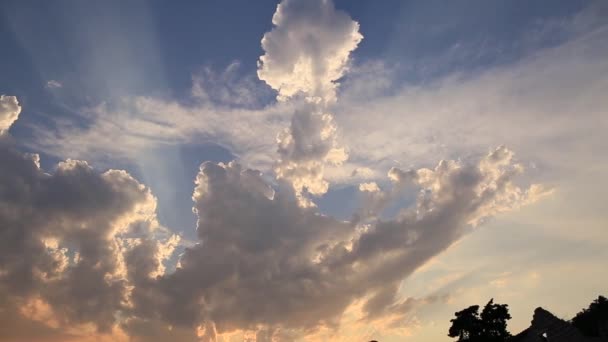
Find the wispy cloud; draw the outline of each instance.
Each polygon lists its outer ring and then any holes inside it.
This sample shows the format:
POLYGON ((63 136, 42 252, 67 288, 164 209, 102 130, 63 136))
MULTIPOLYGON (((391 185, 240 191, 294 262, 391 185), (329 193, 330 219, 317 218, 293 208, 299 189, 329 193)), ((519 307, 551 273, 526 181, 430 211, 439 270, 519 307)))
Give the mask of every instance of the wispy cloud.
POLYGON ((48 82, 47 80, 46 87, 49 89, 63 88, 63 84, 58 81, 54 80, 49 80, 48 82))

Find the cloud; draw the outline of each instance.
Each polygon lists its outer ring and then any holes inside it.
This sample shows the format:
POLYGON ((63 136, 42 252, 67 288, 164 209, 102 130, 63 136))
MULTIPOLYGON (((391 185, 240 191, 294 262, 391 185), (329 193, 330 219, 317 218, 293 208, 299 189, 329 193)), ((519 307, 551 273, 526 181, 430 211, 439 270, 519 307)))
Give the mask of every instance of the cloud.
POLYGON ((321 195, 327 192, 329 184, 324 178, 324 170, 325 164, 340 165, 347 160, 348 156, 344 148, 337 147, 336 128, 333 122, 333 117, 316 104, 308 103, 299 105, 294 114, 289 128, 283 130, 277 137, 279 159, 275 168, 275 172, 278 178, 289 181, 303 205, 315 205, 305 197, 304 192, 315 195, 321 195))
POLYGON ((200 103, 209 103, 219 107, 242 108, 256 109, 263 108, 262 99, 271 97, 270 89, 264 87, 261 81, 251 74, 244 77, 238 74, 241 68, 241 62, 235 61, 228 65, 225 69, 219 72, 207 66, 193 76, 193 81, 191 93, 194 99, 200 103))
MULTIPOLYGON (((93 158, 97 163, 109 160, 136 162, 141 155, 160 146, 194 143, 201 144, 208 143, 222 146, 248 164, 268 170, 272 168, 275 159, 276 143, 275 135, 260 132, 279 132, 290 120, 283 113, 293 111, 293 103, 283 103, 256 109, 247 104, 240 105, 235 108, 221 105, 231 101, 227 98, 208 100, 203 97, 194 97, 194 103, 188 104, 151 97, 126 97, 116 103, 101 103, 95 106, 81 109, 80 118, 85 122, 90 122, 90 126, 85 129, 74 126, 71 120, 56 119, 57 131, 38 126, 34 129, 36 141, 24 142, 34 149, 42 149, 46 152, 58 156, 76 158, 93 158)), ((230 92, 247 92, 234 85, 229 85, 230 92)), ((202 85, 212 86, 212 81, 194 80, 202 85)), ((207 93, 216 93, 210 89, 207 93)))
POLYGON ((608 126, 603 110, 607 104, 604 94, 608 88, 605 75, 608 69, 606 44, 600 44, 607 39, 608 27, 604 24, 589 31, 577 32, 562 43, 549 48, 542 48, 508 65, 502 65, 467 73, 456 72, 417 84, 399 82, 394 79, 378 93, 376 84, 367 85, 370 78, 381 77, 387 72, 398 73, 398 69, 388 66, 362 67, 351 72, 364 75, 345 79, 343 83, 338 103, 334 108, 336 126, 341 127, 341 141, 349 147, 349 161, 359 167, 374 165, 387 170, 395 165, 394 160, 414 165, 429 164, 438 156, 449 158, 456 156, 469 157, 498 142, 509 146, 520 153, 520 158, 537 163, 536 173, 568 174, 576 171, 574 165, 594 163, 598 154, 607 145, 598 138, 608 126), (372 99, 362 94, 376 94, 372 99))
POLYGON ((21 107, 16 97, 14 96, 0 95, 0 134, 5 133, 18 118, 21 111, 21 107))
POLYGON ((265 54, 260 57, 258 73, 258 77, 276 90, 282 99, 292 97, 300 92, 308 96, 318 97, 326 101, 335 100, 336 81, 343 76, 346 70, 350 54, 357 46, 363 37, 359 32, 359 24, 351 19, 347 13, 335 9, 333 1, 329 0, 314 0, 310 1, 294 0, 284 0, 278 5, 272 20, 274 26, 273 30, 265 34, 262 40, 262 44, 265 54))
MULTIPOLYGON (((159 335, 186 340, 214 341, 220 336, 236 332, 267 338, 289 339, 325 329, 338 329, 343 316, 352 306, 361 305, 364 320, 398 328, 419 304, 436 302, 436 298, 402 299, 396 294, 399 284, 421 266, 459 240, 474 227, 499 213, 517 208, 544 194, 541 187, 534 185, 525 190, 513 182, 524 168, 513 162, 513 152, 501 146, 475 163, 451 160, 442 161, 433 169, 403 170, 395 167, 387 174, 391 185, 382 188, 376 183, 362 184, 362 190, 372 199, 362 202, 362 212, 374 212, 394 203, 402 192, 418 189, 416 202, 389 219, 378 219, 377 215, 355 216, 353 220, 343 221, 319 213, 314 206, 302 206, 298 194, 291 191, 293 185, 280 182, 274 186, 258 171, 246 168, 235 162, 225 164, 203 163, 195 181, 193 196, 197 225, 198 243, 185 249, 174 272, 165 272, 164 263, 180 240, 159 225, 156 218, 156 200, 148 188, 123 171, 113 169, 99 174, 86 161, 70 160, 60 162, 51 174, 41 170, 38 155, 21 153, 7 141, 0 144, 0 163, 10 166, 0 169, 0 294, 9 300, 2 306, 7 310, 39 303, 49 313, 42 316, 28 313, 26 318, 44 325, 67 328, 66 333, 81 336, 83 331, 129 335, 144 341, 152 326, 159 335)), ((301 159, 316 154, 313 143, 313 149, 302 153, 301 159)))
MULTIPOLYGON (((133 290, 135 310, 141 318, 150 320, 160 319, 170 325, 195 328, 203 324, 210 325, 219 335, 233 331, 257 331, 261 329, 300 332, 325 326, 336 326, 347 308, 358 301, 365 301, 364 308, 368 319, 378 319, 388 315, 397 318, 407 313, 413 302, 399 300, 395 291, 401 281, 419 267, 457 241, 473 227, 498 213, 514 209, 526 202, 526 191, 512 182, 522 169, 512 162, 512 153, 502 146, 474 164, 465 164, 455 161, 442 161, 433 169, 412 170, 413 177, 406 181, 421 189, 415 206, 404 209, 396 218, 386 221, 341 221, 320 214, 313 208, 301 207, 293 196, 269 185, 258 171, 246 169, 234 162, 227 164, 203 163, 197 178, 193 198, 198 219, 198 244, 186 249, 175 272, 152 279, 133 290)), ((396 188, 405 189, 400 183, 406 179, 394 180, 396 188)))
POLYGON ((0 340, 8 342, 19 342, 23 341, 42 342, 50 342, 73 341, 77 340, 77 336, 71 335, 55 327, 48 326, 44 323, 26 317, 14 303, 6 302, 4 297, 0 303, 0 320, 2 329, 0 329, 0 340))
POLYGON ((47 80, 46 87, 49 89, 63 88, 63 84, 58 81, 54 80, 49 80, 48 82, 47 80))
MULTIPOLYGON (((593 163, 606 144, 600 138, 608 125, 601 109, 607 106, 604 94, 606 90, 606 32, 605 16, 592 7, 571 18, 560 21, 562 39, 554 45, 530 46, 528 54, 510 63, 464 72, 454 70, 429 80, 414 81, 401 69, 380 60, 346 64, 348 72, 340 82, 339 100, 328 108, 311 108, 316 114, 331 114, 335 139, 326 139, 327 144, 335 140, 335 149, 343 148, 349 158, 341 164, 323 163, 322 173, 316 166, 309 183, 324 189, 324 183, 315 181, 320 177, 326 183, 356 185, 363 181, 378 180, 392 167, 402 163, 409 167, 432 164, 439 158, 471 158, 484 153, 489 146, 505 144, 518 152, 521 159, 538 165, 529 175, 556 178, 575 171, 574 165, 593 163), (351 176, 351 170, 375 169, 364 178, 351 176)), ((252 90, 253 77, 237 75, 238 67, 231 65, 224 70, 196 73, 194 77, 192 92, 206 95, 181 101, 157 97, 125 97, 117 101, 109 101, 79 111, 87 125, 76 125, 58 116, 52 116, 54 129, 35 123, 32 140, 22 142, 30 148, 60 157, 80 158, 99 163, 112 159, 136 162, 138 157, 160 144, 216 143, 231 151, 242 163, 269 173, 276 168, 277 143, 275 134, 288 127, 299 106, 298 101, 281 101, 264 105, 250 99, 258 93, 252 90)), ((304 12, 298 20, 321 20, 306 17, 304 12)), ((286 155, 284 165, 291 165, 286 155)), ((312 122, 324 121, 316 116, 312 122)), ((276 25, 270 33, 281 29, 276 25)), ((291 168, 284 166, 286 175, 291 168)))
POLYGON ((376 192, 380 191, 380 189, 377 184, 378 183, 373 182, 369 182, 367 183, 363 183, 359 185, 359 190, 362 191, 372 192, 376 192))
POLYGON ((337 80, 345 74, 351 52, 355 49, 363 37, 359 32, 359 25, 346 13, 335 8, 331 0, 304 1, 300 0, 285 0, 279 4, 273 17, 274 28, 265 34, 262 40, 262 47, 266 53, 260 59, 258 65, 258 77, 278 92, 278 100, 283 101, 302 95, 304 100, 296 102, 298 107, 293 115, 290 128, 281 132, 277 138, 279 157, 275 171, 278 177, 291 183, 303 206, 314 206, 312 202, 304 194, 321 195, 328 191, 328 183, 323 176, 325 163, 340 165, 349 158, 344 148, 337 147, 336 130, 332 115, 327 112, 327 104, 335 101, 336 97, 337 80))
MULTIPOLYGON (((56 324, 71 326, 92 325, 100 332, 110 332, 115 324, 119 313, 128 310, 130 299, 128 277, 132 272, 125 268, 125 255, 130 255, 155 234, 159 234, 160 241, 149 241, 150 249, 169 248, 175 244, 175 238, 167 244, 162 244, 163 229, 156 220, 156 201, 149 189, 138 182, 125 171, 111 170, 101 173, 95 171, 86 161, 69 160, 59 163, 53 173, 48 173, 40 168, 38 155, 20 153, 8 142, 0 142, 0 214, 0 295, 8 301, 1 304, 4 309, 18 308, 37 298, 47 305, 56 324)), ((157 264, 142 268, 141 272, 162 268, 159 262, 168 252, 152 254, 157 264)))

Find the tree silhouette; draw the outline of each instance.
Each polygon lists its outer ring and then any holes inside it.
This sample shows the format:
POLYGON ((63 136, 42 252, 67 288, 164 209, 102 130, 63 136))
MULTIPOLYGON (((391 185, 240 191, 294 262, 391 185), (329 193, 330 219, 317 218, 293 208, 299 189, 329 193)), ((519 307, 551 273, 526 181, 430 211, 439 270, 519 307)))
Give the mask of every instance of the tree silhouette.
POLYGON ((481 342, 479 341, 490 342, 495 342, 504 341, 512 335, 506 330, 507 322, 511 317, 508 311, 508 305, 504 304, 494 304, 492 298, 485 306, 480 315, 478 305, 474 305, 455 313, 456 318, 451 320, 452 324, 447 335, 453 337, 458 337, 458 341, 481 342))
POLYGON ((605 296, 600 296, 590 304, 588 308, 581 311, 572 319, 572 324, 586 336, 595 337, 605 336, 608 332, 608 300, 605 296))
POLYGON ((484 308, 481 314, 481 318, 483 329, 484 341, 503 341, 512 335, 507 330, 507 320, 512 319, 508 311, 508 304, 494 304, 493 299, 491 299, 484 308))
POLYGON ((481 333, 481 320, 478 313, 479 305, 474 305, 455 313, 456 318, 451 320, 452 324, 449 330, 448 336, 453 337, 459 337, 458 341, 473 341, 477 340, 481 333))

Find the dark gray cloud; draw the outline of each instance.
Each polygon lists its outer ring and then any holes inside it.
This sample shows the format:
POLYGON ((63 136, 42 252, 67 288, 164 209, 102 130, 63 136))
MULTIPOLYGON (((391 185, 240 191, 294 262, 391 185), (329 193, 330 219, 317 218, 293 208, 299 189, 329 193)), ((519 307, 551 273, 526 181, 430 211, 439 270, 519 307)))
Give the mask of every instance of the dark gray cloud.
POLYGON ((211 323, 219 333, 235 330, 259 330, 262 326, 276 331, 310 329, 320 326, 336 326, 345 310, 358 300, 365 300, 366 319, 377 319, 389 315, 397 322, 418 304, 436 302, 444 297, 400 300, 396 290, 404 278, 459 239, 482 220, 531 200, 530 195, 511 182, 521 168, 512 162, 512 153, 502 146, 481 159, 478 163, 466 164, 454 161, 442 161, 433 169, 423 169, 406 172, 395 169, 390 175, 410 173, 411 177, 393 177, 396 189, 407 189, 401 182, 407 181, 420 190, 415 207, 405 209, 394 220, 342 221, 318 213, 312 208, 301 207, 295 197, 268 186, 259 172, 242 168, 238 163, 222 164, 204 163, 197 178, 193 198, 198 219, 199 244, 186 249, 175 272, 161 276, 134 290, 134 297, 142 299, 134 304, 146 319, 159 319, 172 325, 195 327, 204 322, 211 323))
POLYGON ((3 296, 0 300, 0 341, 7 342, 21 342, 25 341, 32 342, 54 342, 73 341, 77 340, 77 336, 72 335, 57 327, 51 327, 46 324, 24 316, 20 311, 20 308, 15 305, 9 297, 3 296))
POLYGON ((38 297, 50 306, 58 321, 67 324, 93 323, 99 331, 109 332, 116 321, 118 313, 128 308, 129 292, 123 255, 140 241, 133 236, 150 235, 156 224, 155 215, 156 201, 149 190, 124 171, 112 170, 100 173, 83 161, 68 160, 58 164, 53 173, 47 173, 40 168, 38 155, 20 153, 7 141, 1 141, 0 146, 0 263, 0 293, 7 306, 19 307, 38 297))

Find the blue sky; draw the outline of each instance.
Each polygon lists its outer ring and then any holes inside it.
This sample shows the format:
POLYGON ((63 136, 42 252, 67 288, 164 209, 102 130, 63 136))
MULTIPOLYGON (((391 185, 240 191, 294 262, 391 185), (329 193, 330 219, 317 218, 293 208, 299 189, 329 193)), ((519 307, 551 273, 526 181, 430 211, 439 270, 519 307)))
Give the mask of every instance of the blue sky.
MULTIPOLYGON (((27 124, 36 124, 64 116, 75 125, 87 126, 87 121, 74 115, 82 106, 93 106, 101 102, 111 102, 126 96, 152 96, 188 102, 192 85, 192 77, 203 69, 222 70, 235 61, 241 64, 236 77, 255 75, 257 58, 263 53, 259 40, 261 36, 272 27, 271 20, 277 1, 241 2, 193 1, 181 6, 172 6, 163 1, 107 2, 92 5, 63 1, 41 4, 10 0, 2 5, 3 18, 0 37, 5 43, 5 53, 0 57, 3 77, 1 86, 2 93, 19 95, 22 102, 26 101, 28 114, 13 127, 14 135, 28 137, 27 124), (46 83, 53 80, 62 84, 61 88, 49 88, 46 83)), ((395 68, 394 83, 424 83, 454 73, 474 73, 489 67, 511 63, 536 49, 557 44, 565 39, 563 31, 549 27, 554 23, 569 19, 586 6, 584 1, 544 2, 532 3, 502 1, 489 4, 483 0, 457 3, 402 1, 386 1, 381 6, 371 1, 336 1, 336 7, 349 13, 361 26, 361 31, 365 38, 353 53, 355 63, 381 60, 395 68), (539 35, 530 41, 529 35, 539 35)), ((221 152, 215 147, 201 147, 190 153, 180 153, 181 149, 194 148, 189 144, 184 146, 166 147, 170 152, 160 152, 164 156, 169 156, 171 163, 184 163, 184 176, 171 185, 180 189, 177 195, 181 203, 188 202, 191 182, 198 166, 203 160, 228 161, 233 158, 228 150, 221 152)), ((138 169, 118 161, 107 161, 107 167, 127 167, 131 173, 138 174, 138 169)), ((332 201, 324 201, 333 214, 351 212, 353 208, 343 209, 331 205, 332 201)), ((51 155, 41 161, 49 168, 63 157, 51 155)), ((187 227, 195 221, 193 216, 183 222, 168 219, 167 223, 187 227)), ((273 97, 265 95, 261 103, 271 102, 273 97)), ((257 80, 256 87, 268 88, 263 82, 257 80)), ((152 175, 148 182, 156 183, 158 175, 152 175)))
MULTIPOLYGON (((270 314, 258 320, 220 317, 231 308, 214 311, 195 328, 215 332, 199 338, 220 341, 224 333, 283 334, 283 339, 306 338, 305 327, 317 328, 309 337, 323 339, 331 324, 340 323, 332 338, 362 336, 397 342, 408 335, 413 340, 444 340, 451 311, 495 297, 510 304, 515 311, 512 332, 524 328, 535 306, 543 305, 569 317, 605 288, 603 275, 580 288, 559 276, 564 269, 576 269, 580 276, 594 275, 607 255, 603 192, 608 186, 601 176, 608 167, 602 135, 607 126, 604 94, 608 87, 608 8, 601 1, 410 1, 286 0, 281 13, 278 1, 110 1, 95 3, 68 1, 3 1, 0 5, 0 94, 17 97, 19 117, 0 129, 21 153, 40 153, 41 168, 50 174, 62 173, 58 162, 68 159, 86 160, 100 174, 109 169, 124 169, 155 196, 146 223, 163 231, 137 241, 155 240, 159 251, 170 245, 177 251, 160 259, 167 267, 155 289, 162 292, 166 283, 179 287, 179 279, 221 272, 204 262, 204 240, 227 250, 240 243, 271 247, 279 256, 284 246, 273 240, 275 225, 314 225, 315 238, 285 229, 284 242, 299 235, 303 246, 327 237, 329 247, 341 235, 348 252, 367 259, 365 243, 386 243, 387 252, 365 266, 390 280, 384 288, 367 279, 339 305, 319 309, 320 321, 306 320, 286 313, 283 321, 270 314), (493 187, 503 175, 509 185, 474 212, 455 213, 442 191, 456 191, 467 186, 493 187), (406 227, 396 240, 406 245, 424 235, 418 226, 425 223, 434 237, 416 253, 390 245, 391 225, 406 227), (390 250, 410 255, 402 270, 392 274, 374 263, 390 265, 390 250), (240 206, 247 196, 229 197, 251 188, 274 195, 240 206), (389 296, 395 302, 376 313, 367 308, 375 297, 389 296), (423 221, 438 208, 444 208, 454 222, 423 221), (221 164, 231 182, 214 179, 216 169, 205 161, 221 164), (543 297, 541 285, 550 281, 566 283, 563 289, 553 288, 543 297), (310 212, 331 218, 331 225, 308 218, 310 212), (192 196, 195 189, 219 189, 210 195, 192 196), (172 233, 182 238, 174 247, 167 242, 172 233), (367 319, 367 327, 358 326, 357 314, 367 319), (180 257, 186 267, 172 274, 180 257), (413 298, 413 308, 405 310, 405 298, 413 298), (215 212, 241 210, 225 216, 215 217, 215 212), (237 170, 260 169, 260 176, 237 170), (342 225, 356 227, 344 236, 342 225), (335 234, 324 238, 323 231, 335 229, 335 234), (555 300, 575 291, 570 300, 555 300), (235 241, 222 240, 226 230, 235 241), (242 208, 258 208, 257 216, 242 208), (539 240, 538 246, 529 246, 530 239, 539 240), (442 170, 439 160, 450 160, 442 170), (480 180, 466 172, 481 173, 480 180), (511 250, 522 258, 506 256, 511 250), (325 224, 334 228, 318 231, 325 224)), ((135 325, 180 326, 177 318, 164 320, 163 309, 155 308, 154 314, 130 317, 114 323, 112 333, 136 334, 135 325)), ((237 284, 237 290, 253 295, 239 299, 256 304, 260 296, 254 280, 237 284)), ((72 237, 57 235, 72 256, 84 247, 73 247, 72 237)), ((216 293, 219 289, 210 285, 201 293, 216 293)), ((58 301, 38 293, 43 303, 58 301)), ((72 324, 74 337, 84 331, 72 324)))
MULTIPOLYGON (((277 1, 238 2, 190 2, 178 7, 159 1, 138 1, 127 4, 111 1, 93 5, 58 1, 51 4, 37 4, 19 1, 6 1, 2 7, 3 18, 1 36, 6 45, 3 56, 4 92, 44 93, 44 86, 48 80, 64 81, 73 91, 56 95, 63 100, 81 104, 123 94, 181 97, 190 90, 192 75, 205 65, 220 69, 235 61, 241 62, 241 73, 255 73, 257 59, 263 52, 259 43, 260 37, 271 28, 271 18, 277 1)), ((427 59, 436 60, 449 55, 451 49, 475 50, 454 54, 432 74, 419 77, 439 76, 456 70, 481 68, 485 66, 512 62, 527 50, 557 43, 563 39, 559 32, 551 32, 537 41, 527 41, 531 32, 545 29, 550 24, 568 19, 585 7, 586 1, 542 1, 533 3, 504 1, 489 3, 482 1, 469 1, 457 4, 446 4, 441 2, 387 1, 380 6, 371 1, 336 1, 336 7, 347 11, 360 25, 365 38, 352 56, 358 61, 382 59, 390 63, 406 64, 408 71, 417 71, 427 59)), ((412 75, 403 75, 403 79, 410 80, 412 75)))

